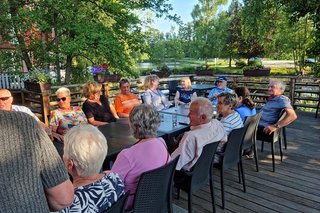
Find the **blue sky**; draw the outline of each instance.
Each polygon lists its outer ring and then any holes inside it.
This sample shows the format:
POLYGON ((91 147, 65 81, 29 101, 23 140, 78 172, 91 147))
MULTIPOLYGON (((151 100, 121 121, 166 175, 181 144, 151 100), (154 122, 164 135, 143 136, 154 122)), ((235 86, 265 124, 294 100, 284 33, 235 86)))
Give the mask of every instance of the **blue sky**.
MULTIPOLYGON (((173 8, 172 14, 173 13, 174 15, 174 13, 181 17, 181 20, 185 23, 192 21, 191 13, 194 7, 198 2, 198 0, 169 0, 169 3, 171 3, 173 8)), ((172 24, 175 28, 175 30, 178 30, 178 25, 168 20, 162 19, 156 19, 153 25, 153 27, 161 31, 162 32, 170 32, 170 31, 172 24)), ((227 1, 230 2, 230 1, 231 0, 227 1)))
MULTIPOLYGON (((172 0, 168 1, 172 4, 173 9, 172 13, 174 14, 174 13, 181 17, 181 20, 185 23, 192 21, 191 14, 192 11, 195 4, 196 5, 198 2, 198 0, 172 0)), ((174 23, 168 20, 162 19, 156 19, 153 26, 162 32, 170 32, 171 26, 172 25, 174 25, 177 31, 178 27, 175 23, 174 23)))

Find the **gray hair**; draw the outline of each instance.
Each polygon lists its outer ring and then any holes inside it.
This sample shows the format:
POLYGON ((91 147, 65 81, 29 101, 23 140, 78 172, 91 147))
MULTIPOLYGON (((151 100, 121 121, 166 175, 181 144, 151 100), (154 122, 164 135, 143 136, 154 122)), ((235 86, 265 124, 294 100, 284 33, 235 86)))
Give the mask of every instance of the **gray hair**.
POLYGON ((133 132, 134 137, 138 139, 142 139, 156 137, 157 133, 157 129, 159 128, 160 124, 160 115, 159 113, 153 106, 145 104, 135 106, 130 113, 129 117, 131 128, 133 132))
POLYGON ((279 80, 275 79, 271 80, 270 79, 269 86, 271 86, 273 85, 279 88, 282 92, 283 93, 284 93, 286 85, 286 84, 279 80))
POLYGON ((232 105, 232 109, 236 109, 235 108, 238 102, 238 98, 236 94, 234 93, 225 92, 221 93, 217 96, 218 98, 223 97, 225 97, 224 102, 225 105, 232 105))
POLYGON ((198 97, 194 99, 191 104, 197 104, 198 106, 198 114, 201 115, 206 115, 206 117, 210 119, 212 118, 213 110, 211 101, 209 99, 202 97, 198 97))
POLYGON ((56 92, 55 94, 57 95, 61 93, 66 93, 68 97, 69 95, 70 97, 70 90, 68 88, 64 87, 60 87, 56 92))
POLYGON ((68 159, 73 160, 74 164, 77 174, 81 177, 89 177, 95 174, 100 172, 103 163, 107 154, 108 148, 107 141, 103 134, 95 127, 91 125, 81 125, 72 128, 68 131, 64 137, 64 157, 68 159))

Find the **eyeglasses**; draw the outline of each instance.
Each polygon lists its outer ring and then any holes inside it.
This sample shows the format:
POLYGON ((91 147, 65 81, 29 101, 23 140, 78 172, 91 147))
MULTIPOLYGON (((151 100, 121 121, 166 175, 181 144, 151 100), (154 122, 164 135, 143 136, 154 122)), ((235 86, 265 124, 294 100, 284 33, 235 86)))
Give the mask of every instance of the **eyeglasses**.
POLYGON ((13 96, 10 96, 6 97, 0 97, 0 100, 5 101, 12 97, 13 96))
POLYGON ((57 100, 59 103, 61 99, 63 102, 66 101, 67 97, 63 97, 61 98, 57 98, 57 100))

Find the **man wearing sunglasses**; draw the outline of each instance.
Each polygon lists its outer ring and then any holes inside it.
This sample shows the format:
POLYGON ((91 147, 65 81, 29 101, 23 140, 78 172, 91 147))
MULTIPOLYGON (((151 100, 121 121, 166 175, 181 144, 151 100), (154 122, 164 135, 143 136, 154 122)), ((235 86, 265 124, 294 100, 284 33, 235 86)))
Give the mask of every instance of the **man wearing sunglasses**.
POLYGON ((55 134, 52 133, 50 128, 48 128, 46 124, 45 124, 41 121, 39 119, 30 109, 24 106, 15 105, 11 104, 13 103, 13 99, 12 95, 10 91, 6 89, 0 89, 0 110, 13 111, 17 111, 26 113, 33 117, 37 122, 46 132, 49 135, 56 138, 60 138, 59 135, 55 134))
POLYGON ((41 122, 37 116, 28 108, 24 106, 13 105, 13 99, 12 95, 10 91, 6 89, 0 89, 0 110, 15 111, 25 112, 26 113, 30 115, 42 126, 47 126, 42 122, 41 122))

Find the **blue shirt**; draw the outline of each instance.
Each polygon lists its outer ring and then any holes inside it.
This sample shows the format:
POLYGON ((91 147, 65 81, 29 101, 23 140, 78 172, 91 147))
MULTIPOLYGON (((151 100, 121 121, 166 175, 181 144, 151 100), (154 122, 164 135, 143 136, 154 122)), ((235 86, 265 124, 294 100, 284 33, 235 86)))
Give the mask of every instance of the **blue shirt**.
POLYGON ((179 99, 181 101, 185 103, 187 103, 191 102, 191 98, 194 92, 194 90, 185 90, 179 89, 178 91, 180 96, 179 99))
POLYGON ((267 102, 262 108, 263 113, 259 123, 259 126, 268 126, 274 124, 278 121, 281 111, 286 108, 291 108, 292 110, 292 107, 290 103, 290 99, 287 97, 283 95, 279 95, 281 96, 277 96, 272 99, 267 101, 267 102))
POLYGON ((244 123, 246 119, 246 117, 255 115, 256 114, 256 110, 255 108, 251 109, 248 106, 244 105, 240 105, 239 107, 234 110, 239 113, 241 118, 243 122, 244 123))
POLYGON ((223 88, 223 89, 216 87, 214 87, 210 92, 208 96, 209 100, 211 98, 213 98, 212 103, 212 105, 217 105, 217 100, 216 95, 217 95, 223 92, 227 92, 232 93, 233 91, 233 90, 227 87, 223 88))

